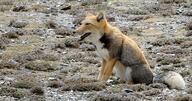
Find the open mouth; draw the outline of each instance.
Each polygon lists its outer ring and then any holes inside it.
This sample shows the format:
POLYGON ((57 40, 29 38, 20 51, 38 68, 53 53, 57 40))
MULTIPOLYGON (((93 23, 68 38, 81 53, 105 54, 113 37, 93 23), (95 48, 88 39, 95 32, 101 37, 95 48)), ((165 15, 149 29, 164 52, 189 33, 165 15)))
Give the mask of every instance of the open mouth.
POLYGON ((91 34, 91 32, 88 32, 86 33, 81 36, 79 41, 82 41, 83 40, 91 34))

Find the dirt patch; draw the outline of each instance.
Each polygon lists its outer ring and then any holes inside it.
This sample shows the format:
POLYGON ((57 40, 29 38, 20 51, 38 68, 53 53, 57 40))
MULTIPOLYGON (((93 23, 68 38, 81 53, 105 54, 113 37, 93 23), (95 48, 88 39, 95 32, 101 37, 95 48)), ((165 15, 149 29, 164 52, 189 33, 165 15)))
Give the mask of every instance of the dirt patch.
POLYGON ((88 79, 84 78, 79 78, 81 79, 73 80, 66 80, 64 83, 64 85, 62 89, 64 91, 68 91, 72 90, 79 91, 91 91, 95 90, 93 91, 98 91, 102 90, 106 88, 106 83, 97 81, 95 80, 88 79))

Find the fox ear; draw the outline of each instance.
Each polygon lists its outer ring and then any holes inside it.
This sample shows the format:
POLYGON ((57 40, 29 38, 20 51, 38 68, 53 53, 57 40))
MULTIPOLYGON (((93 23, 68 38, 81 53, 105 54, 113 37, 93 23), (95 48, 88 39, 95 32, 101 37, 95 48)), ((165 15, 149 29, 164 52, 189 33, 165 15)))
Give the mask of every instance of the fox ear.
POLYGON ((105 16, 103 12, 100 12, 97 16, 97 21, 99 22, 104 19, 105 19, 105 16))

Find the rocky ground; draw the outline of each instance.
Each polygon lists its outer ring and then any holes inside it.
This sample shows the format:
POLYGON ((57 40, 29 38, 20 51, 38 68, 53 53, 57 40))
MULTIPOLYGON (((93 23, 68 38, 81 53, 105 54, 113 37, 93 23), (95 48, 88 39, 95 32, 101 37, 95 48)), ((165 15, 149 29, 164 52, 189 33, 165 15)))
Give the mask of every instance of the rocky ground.
POLYGON ((192 101, 192 17, 192 1, 188 0, 104 0, 0 0, 0 101, 192 101), (74 33, 74 30, 79 24, 86 12, 91 12, 95 14, 100 11, 104 11, 108 20, 111 24, 120 28, 122 32, 136 41, 143 50, 155 74, 170 71, 175 71, 181 74, 184 78, 187 88, 183 90, 170 89, 165 85, 161 83, 156 83, 148 85, 139 84, 133 85, 119 84, 114 76, 107 82, 100 82, 96 80, 100 67, 101 67, 100 58, 96 55, 94 46, 88 42, 76 43, 79 38, 78 33, 74 33))

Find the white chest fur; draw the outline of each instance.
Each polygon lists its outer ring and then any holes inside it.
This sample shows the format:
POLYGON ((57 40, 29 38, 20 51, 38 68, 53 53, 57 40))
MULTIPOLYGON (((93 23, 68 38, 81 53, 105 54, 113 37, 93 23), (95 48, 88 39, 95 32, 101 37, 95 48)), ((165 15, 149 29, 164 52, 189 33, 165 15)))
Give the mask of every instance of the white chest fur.
POLYGON ((100 38, 102 37, 100 33, 97 31, 96 30, 94 34, 93 32, 90 36, 89 35, 86 39, 91 42, 96 46, 97 50, 96 51, 99 56, 104 59, 107 60, 109 59, 109 53, 107 49, 103 48, 104 44, 100 42, 100 38))
POLYGON ((109 58, 109 53, 107 49, 103 48, 103 44, 98 40, 99 41, 92 43, 96 45, 97 50, 96 51, 99 56, 106 60, 110 59, 109 58))

